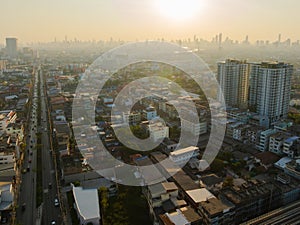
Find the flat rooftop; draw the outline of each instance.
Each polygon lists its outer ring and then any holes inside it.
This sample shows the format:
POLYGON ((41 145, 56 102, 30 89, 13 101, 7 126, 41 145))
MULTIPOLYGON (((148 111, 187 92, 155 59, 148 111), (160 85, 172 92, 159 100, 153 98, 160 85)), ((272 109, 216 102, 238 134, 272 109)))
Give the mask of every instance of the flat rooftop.
POLYGON ((199 148, 194 146, 190 146, 190 147, 185 148, 174 151, 170 153, 171 156, 175 156, 188 153, 199 150, 199 148))

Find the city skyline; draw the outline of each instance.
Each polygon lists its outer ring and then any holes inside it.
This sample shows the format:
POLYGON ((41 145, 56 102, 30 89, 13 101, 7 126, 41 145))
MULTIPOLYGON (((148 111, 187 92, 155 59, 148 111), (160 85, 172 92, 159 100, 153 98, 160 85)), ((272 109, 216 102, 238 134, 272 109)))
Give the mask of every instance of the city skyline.
POLYGON ((163 225, 300 224, 300 32, 298 28, 300 1, 296 0, 115 0, 12 0, 3 2, 0 15, 0 223, 16 225, 48 224, 55 225, 109 225, 113 224, 132 225, 163 225))
MULTIPOLYGON (((235 0, 228 0, 224 1, 218 0, 208 1, 200 0, 197 5, 194 0, 184 1, 177 0, 171 5, 169 0, 121 1, 123 0, 103 1, 92 0, 84 1, 78 0, 56 1, 38 1, 34 0, 24 1, 17 0, 4 3, 2 10, 0 23, 1 31, 0 39, 4 40, 5 37, 17 37, 21 43, 36 42, 49 42, 54 40, 61 41, 67 36, 70 40, 75 38, 79 40, 108 40, 112 38, 128 41, 163 38, 170 40, 191 38, 195 36, 209 40, 217 34, 223 33, 224 37, 229 36, 234 40, 243 41, 248 34, 251 44, 258 40, 267 40, 274 41, 278 40, 278 34, 282 34, 281 38, 282 42, 289 38, 295 41, 300 39, 300 32, 295 29, 300 16, 297 11, 300 5, 299 1, 291 0, 288 5, 284 0, 272 1, 272 6, 267 0, 259 1, 243 2, 235 0)), ((5 41, 0 41, 2 45, 5 41)))

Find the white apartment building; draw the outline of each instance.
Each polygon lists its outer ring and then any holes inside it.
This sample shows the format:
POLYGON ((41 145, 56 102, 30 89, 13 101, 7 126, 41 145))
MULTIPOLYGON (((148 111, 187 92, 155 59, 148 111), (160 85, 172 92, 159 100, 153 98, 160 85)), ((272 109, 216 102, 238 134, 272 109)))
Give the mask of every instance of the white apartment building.
POLYGON ((254 109, 263 119, 260 124, 265 127, 269 127, 278 121, 287 117, 289 106, 291 87, 291 78, 293 71, 293 66, 282 62, 264 62, 256 64, 251 64, 250 75, 250 84, 249 103, 249 107, 254 109))
POLYGON ((269 138, 271 135, 276 133, 277 131, 274 129, 267 129, 269 130, 262 131, 260 134, 260 136, 259 145, 257 146, 258 150, 263 151, 267 151, 269 146, 269 138))
POLYGON ((135 125, 140 123, 141 121, 141 114, 139 112, 125 113, 123 111, 123 121, 124 123, 128 123, 130 125, 135 125))
POLYGON ((197 123, 189 121, 190 120, 181 119, 181 128, 186 131, 192 134, 197 136, 203 134, 207 133, 207 123, 208 122, 204 121, 197 123))
POLYGON ((162 122, 156 122, 154 123, 150 123, 147 128, 150 134, 150 139, 154 142, 160 141, 164 139, 165 138, 169 138, 169 127, 164 125, 162 122))
POLYGON ((192 158, 194 158, 198 156, 199 154, 199 148, 194 146, 189 146, 191 147, 188 147, 174 151, 170 153, 170 159, 175 163, 180 166, 185 164, 186 163, 192 158))
POLYGON ((300 152, 298 152, 300 147, 299 142, 300 138, 297 136, 287 138, 284 142, 283 149, 283 153, 287 155, 288 157, 292 158, 296 158, 300 152))
POLYGON ((290 136, 288 134, 278 131, 280 132, 278 132, 274 134, 270 135, 269 140, 269 151, 279 155, 282 155, 283 153, 285 140, 289 138, 290 136))
POLYGON ((219 62, 218 65, 217 79, 221 88, 218 94, 218 100, 220 101, 222 100, 221 95, 222 90, 223 94, 226 106, 245 108, 247 107, 248 96, 249 76, 249 65, 246 61, 242 61, 230 59, 225 60, 227 61, 219 62))
POLYGON ((149 121, 157 117, 157 112, 155 108, 151 106, 150 106, 145 109, 147 110, 143 110, 142 115, 142 116, 144 119, 149 121))

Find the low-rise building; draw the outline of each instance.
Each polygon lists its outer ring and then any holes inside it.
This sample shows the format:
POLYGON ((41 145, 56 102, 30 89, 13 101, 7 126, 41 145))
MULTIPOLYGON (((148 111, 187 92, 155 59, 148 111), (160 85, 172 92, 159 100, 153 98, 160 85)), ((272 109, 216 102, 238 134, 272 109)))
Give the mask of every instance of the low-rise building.
POLYGON ((188 200, 194 208, 198 208, 201 202, 206 201, 210 200, 208 199, 216 198, 212 193, 205 188, 199 188, 195 189, 187 191, 186 192, 188 200))
POLYGON ((98 198, 98 193, 97 189, 84 189, 81 187, 75 187, 72 183, 72 188, 74 199, 75 200, 74 207, 77 213, 77 215, 80 221, 80 224, 86 225, 89 223, 91 223, 95 225, 100 225, 100 210, 98 198))
POLYGON ((186 119, 181 119, 181 128, 186 131, 196 136, 207 133, 207 123, 206 121, 196 122, 196 123, 186 119))
POLYGON ((0 152, 0 164, 6 164, 13 163, 11 164, 15 163, 15 154, 12 152, 0 152))
POLYGON ((263 128, 255 125, 251 125, 246 131, 246 142, 255 145, 253 146, 257 146, 259 144, 259 140, 260 134, 263 130, 263 128))
POLYGON ((246 131, 249 129, 250 125, 242 124, 238 125, 238 126, 233 128, 233 139, 243 142, 246 138, 246 131))
POLYGON ((290 137, 290 135, 284 132, 280 131, 271 135, 270 134, 269 141, 269 151, 274 153, 278 155, 283 155, 284 144, 286 140, 290 137))
POLYGON ((164 125, 162 122, 155 122, 153 123, 149 123, 147 130, 149 131, 150 135, 150 139, 154 142, 160 141, 164 139, 165 138, 169 138, 169 127, 164 125))
POLYGON ((141 114, 139 112, 135 112, 125 113, 123 111, 123 121, 124 123, 128 123, 130 125, 135 125, 140 123, 141 121, 141 114))
POLYGON ((197 213, 190 207, 183 207, 181 208, 176 210, 175 212, 167 213, 160 215, 160 224, 163 225, 198 225, 202 224, 202 217, 197 213))
POLYGON ((283 149, 283 153, 287 155, 288 157, 292 158, 296 158, 300 157, 300 138, 297 136, 287 138, 284 142, 283 149))
POLYGON ((151 120, 157 117, 157 112, 155 108, 151 106, 147 107, 144 111, 143 109, 142 115, 143 119, 150 121, 151 120))
POLYGON ((164 202, 173 198, 174 199, 176 199, 178 195, 178 188, 175 184, 174 182, 161 182, 163 183, 152 184, 154 185, 149 185, 144 191, 145 195, 149 205, 150 211, 155 208, 157 207, 161 207, 163 202, 164 202))
POLYGON ((233 209, 234 207, 228 204, 226 204, 219 199, 217 198, 211 198, 204 201, 200 202, 199 208, 200 214, 203 218, 203 223, 209 225, 216 225, 214 224, 224 225, 233 224, 234 220, 234 215, 235 213, 233 209))
POLYGON ((198 156, 199 154, 199 148, 194 146, 189 146, 191 147, 188 147, 174 151, 170 153, 170 159, 175 163, 178 165, 183 165, 187 163, 191 158, 194 158, 198 156))
POLYGON ((0 185, 0 212, 3 211, 7 210, 12 209, 13 199, 14 199, 13 188, 12 183, 8 182, 1 182, 0 185))
POLYGON ((235 213, 234 216, 234 220, 235 224, 240 224, 240 223, 248 220, 280 206, 281 204, 281 194, 279 189, 272 184, 268 182, 264 182, 253 179, 248 182, 241 182, 238 184, 230 187, 226 187, 221 191, 221 195, 225 197, 229 201, 235 205, 234 209, 235 213))
POLYGON ((64 145, 68 144, 69 139, 71 130, 70 129, 69 124, 65 121, 54 121, 54 131, 53 129, 55 136, 56 134, 56 140, 57 138, 58 145, 64 145))
POLYGON ((298 160, 292 160, 289 162, 285 164, 284 171, 285 173, 299 180, 300 180, 300 159, 296 159, 298 160))
POLYGON ((269 146, 269 137, 273 134, 277 133, 277 130, 273 129, 267 129, 269 130, 262 131, 260 134, 260 136, 259 145, 257 146, 258 150, 263 151, 267 151, 269 146))

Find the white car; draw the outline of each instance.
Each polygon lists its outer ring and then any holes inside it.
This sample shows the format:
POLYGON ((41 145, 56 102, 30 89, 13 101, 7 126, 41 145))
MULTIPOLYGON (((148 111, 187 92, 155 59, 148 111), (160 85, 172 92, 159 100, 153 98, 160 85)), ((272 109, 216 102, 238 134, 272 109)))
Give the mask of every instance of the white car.
POLYGON ((57 198, 56 199, 55 197, 54 202, 55 207, 58 207, 59 206, 59 202, 57 198))

